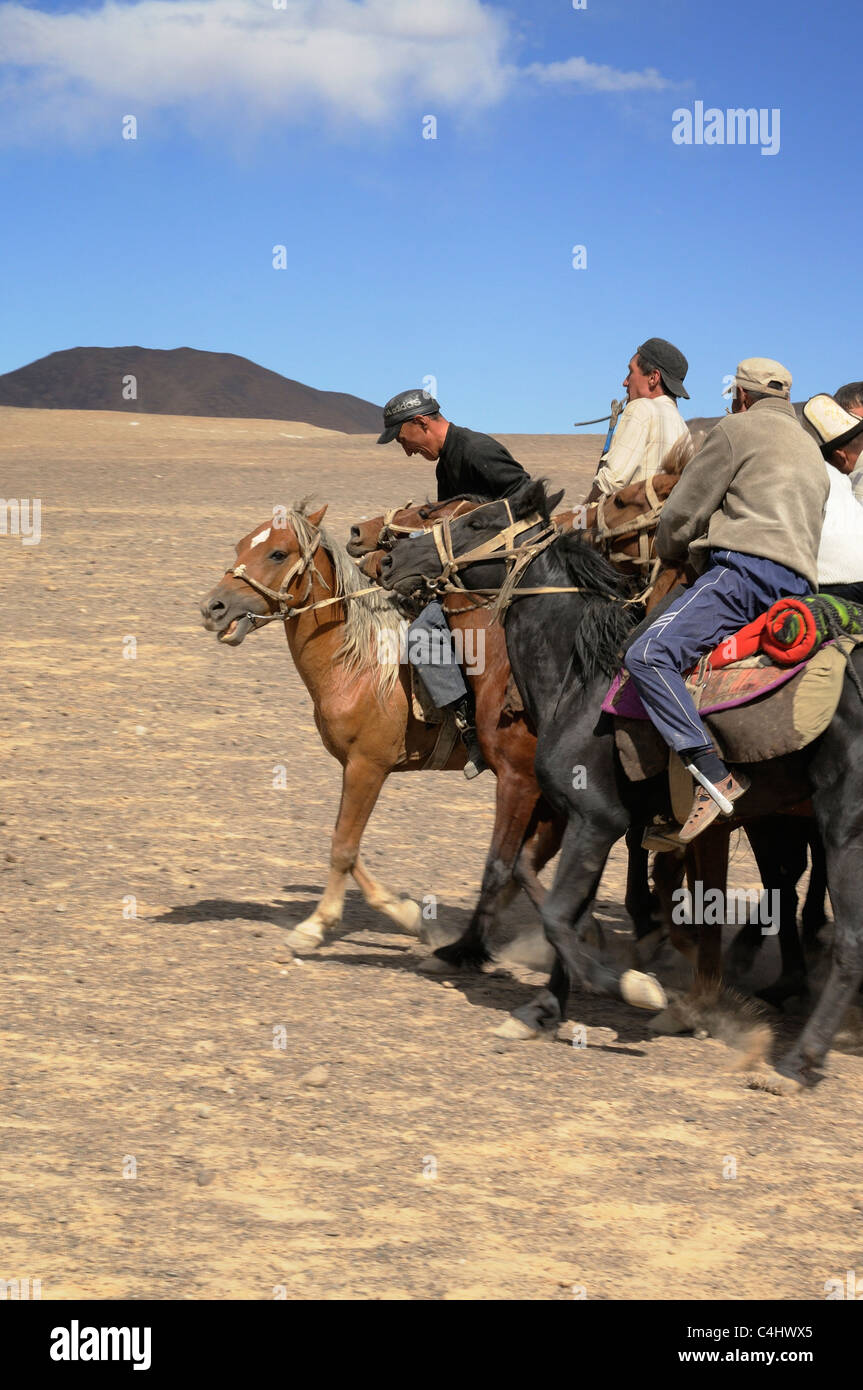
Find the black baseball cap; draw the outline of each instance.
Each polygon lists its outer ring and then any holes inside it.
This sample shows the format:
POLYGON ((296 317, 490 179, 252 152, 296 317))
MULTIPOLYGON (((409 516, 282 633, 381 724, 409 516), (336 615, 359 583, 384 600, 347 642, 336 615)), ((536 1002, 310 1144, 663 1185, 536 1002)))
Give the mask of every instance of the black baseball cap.
POLYGON ((440 405, 426 390, 414 389, 400 393, 389 400, 383 410, 384 429, 376 442, 385 444, 395 439, 402 424, 419 415, 434 415, 440 413, 440 405))
POLYGON ((650 338, 636 350, 638 354, 659 372, 666 387, 675 396, 689 399, 688 393, 683 385, 683 381, 688 370, 688 362, 684 355, 671 343, 661 338, 650 338))

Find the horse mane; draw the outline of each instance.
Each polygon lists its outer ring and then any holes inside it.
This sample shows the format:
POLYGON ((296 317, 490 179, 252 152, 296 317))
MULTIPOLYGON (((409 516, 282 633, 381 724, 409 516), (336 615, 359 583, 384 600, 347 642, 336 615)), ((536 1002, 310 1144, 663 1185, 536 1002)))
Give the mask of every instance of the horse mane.
POLYGON ((508 501, 513 515, 516 519, 522 519, 536 512, 547 525, 551 519, 551 514, 563 497, 564 489, 554 493, 549 492, 547 478, 530 479, 502 500, 508 501))
POLYGON ((688 432, 680 436, 668 449, 661 462, 659 471, 674 476, 679 476, 690 461, 701 447, 705 437, 704 431, 697 431, 694 437, 688 432))
MULTIPOLYGON (((380 694, 385 697, 391 693, 398 681, 400 639, 404 621, 398 610, 396 596, 379 589, 363 595, 345 605, 346 616, 343 640, 336 657, 349 677, 373 670, 380 694), (381 638, 383 633, 391 634, 390 638, 381 638)), ((352 594, 368 586, 368 579, 342 544, 324 526, 312 527, 307 518, 313 499, 305 497, 287 512, 286 519, 304 550, 313 544, 316 533, 320 534, 320 543, 332 563, 335 582, 334 597, 352 594)))
POLYGON ((632 629, 643 617, 643 605, 625 602, 634 596, 635 586, 632 577, 622 574, 598 551, 594 549, 579 531, 564 534, 550 549, 569 582, 576 588, 584 590, 582 615, 573 634, 573 646, 580 683, 585 686, 600 675, 612 678, 621 665, 621 651, 632 629))
MULTIPOLYGON (((619 668, 622 648, 630 632, 643 615, 641 604, 624 603, 635 594, 633 580, 616 569, 600 552, 588 544, 583 532, 563 532, 549 547, 544 555, 558 573, 551 582, 562 582, 582 591, 582 614, 572 633, 576 677, 584 686, 600 675, 612 677, 619 668)), ((537 511, 548 522, 563 493, 548 493, 546 479, 538 479, 525 485, 509 498, 514 515, 520 518, 537 511)))

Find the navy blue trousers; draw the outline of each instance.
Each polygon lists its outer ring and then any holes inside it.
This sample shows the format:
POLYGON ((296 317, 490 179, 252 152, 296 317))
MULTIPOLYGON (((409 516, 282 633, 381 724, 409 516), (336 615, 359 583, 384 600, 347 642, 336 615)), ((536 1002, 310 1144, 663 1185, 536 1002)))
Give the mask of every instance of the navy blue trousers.
POLYGON ((650 718, 671 748, 678 752, 714 745, 710 734, 699 715, 681 674, 717 645, 768 609, 779 597, 802 597, 810 592, 810 585, 801 575, 776 562, 738 552, 713 549, 707 570, 634 641, 623 659, 650 718))

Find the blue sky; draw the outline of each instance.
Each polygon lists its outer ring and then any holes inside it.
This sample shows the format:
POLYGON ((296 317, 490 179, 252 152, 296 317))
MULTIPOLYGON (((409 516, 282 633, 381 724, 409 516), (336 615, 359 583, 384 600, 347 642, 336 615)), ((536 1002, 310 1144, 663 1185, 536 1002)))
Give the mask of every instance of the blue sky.
POLYGON ((636 345, 650 335, 670 337, 690 358, 688 414, 721 414, 723 378, 744 355, 776 356, 793 371, 795 400, 863 376, 860 324, 859 52, 863 20, 845 1, 705 4, 692 0, 591 0, 579 11, 567 0, 501 4, 478 0, 283 0, 142 0, 138 3, 13 5, 0 1, 0 178, 3 190, 0 372, 72 345, 139 345, 232 351, 319 388, 347 391, 377 401, 433 376, 447 416, 475 428, 504 432, 568 432, 574 420, 606 412, 636 345), (764 156, 758 145, 678 145, 672 141, 672 113, 700 101, 714 108, 780 109, 779 153, 764 156), (122 140, 121 119, 137 118, 137 140, 122 140), (587 268, 572 268, 574 245, 587 247, 587 268), (421 138, 426 115, 437 117, 437 139, 421 138), (272 268, 272 249, 287 247, 287 269, 272 268))

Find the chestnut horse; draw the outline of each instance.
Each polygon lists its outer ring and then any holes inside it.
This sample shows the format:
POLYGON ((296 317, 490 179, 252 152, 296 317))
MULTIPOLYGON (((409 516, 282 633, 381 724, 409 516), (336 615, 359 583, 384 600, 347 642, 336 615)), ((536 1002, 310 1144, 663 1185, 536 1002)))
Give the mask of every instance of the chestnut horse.
MULTIPOLYGON (((427 767, 439 730, 413 715, 409 669, 399 663, 391 638, 405 626, 392 597, 380 591, 369 592, 357 567, 340 544, 321 527, 326 506, 309 515, 301 508, 287 512, 283 524, 265 523, 244 537, 236 547, 237 563, 201 602, 203 625, 225 645, 237 646, 263 622, 282 619, 294 663, 314 702, 315 720, 325 747, 343 766, 342 796, 332 841, 329 876, 324 894, 313 913, 288 935, 288 945, 300 953, 313 951, 341 920, 348 875, 352 875, 369 903, 408 931, 417 932, 421 916, 415 902, 400 899, 373 880, 358 856, 361 837, 388 774, 427 767)), ((535 874, 557 850, 560 834, 532 776, 535 741, 522 716, 509 721, 502 713, 509 670, 504 642, 489 643, 481 687, 476 690, 484 756, 497 774, 497 802, 494 837, 475 914, 480 941, 492 922, 498 896, 514 877, 540 907, 543 890, 535 874), (526 841, 530 852, 518 857, 526 841)), ((459 739, 443 770, 458 770, 464 765, 465 751, 459 739)))

